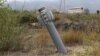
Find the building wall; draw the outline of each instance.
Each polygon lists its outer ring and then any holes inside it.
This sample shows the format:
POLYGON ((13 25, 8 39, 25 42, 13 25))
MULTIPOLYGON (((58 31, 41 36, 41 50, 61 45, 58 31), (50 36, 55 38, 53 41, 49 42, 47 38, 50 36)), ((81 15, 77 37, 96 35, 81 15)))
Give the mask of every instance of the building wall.
POLYGON ((69 8, 68 13, 83 13, 85 11, 83 9, 79 8, 72 8, 74 9, 70 9, 69 8))

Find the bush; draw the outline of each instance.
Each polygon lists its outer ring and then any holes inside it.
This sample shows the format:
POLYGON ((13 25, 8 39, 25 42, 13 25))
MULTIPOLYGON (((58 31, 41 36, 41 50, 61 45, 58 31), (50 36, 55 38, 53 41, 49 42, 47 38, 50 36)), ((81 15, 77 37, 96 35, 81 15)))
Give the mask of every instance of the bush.
POLYGON ((34 16, 35 12, 23 11, 25 12, 20 13, 22 14, 17 16, 18 20, 19 23, 22 24, 26 24, 30 23, 37 22, 37 18, 35 14, 34 16))
POLYGON ((0 8, 0 51, 14 50, 19 50, 21 47, 21 40, 22 38, 20 36, 22 32, 22 27, 19 27, 17 23, 16 24, 16 19, 15 14, 12 13, 12 11, 6 8, 0 8))
POLYGON ((87 14, 81 13, 83 14, 68 14, 65 16, 69 19, 74 20, 87 20, 96 19, 100 19, 100 15, 98 14, 94 14, 90 13, 92 14, 87 14))

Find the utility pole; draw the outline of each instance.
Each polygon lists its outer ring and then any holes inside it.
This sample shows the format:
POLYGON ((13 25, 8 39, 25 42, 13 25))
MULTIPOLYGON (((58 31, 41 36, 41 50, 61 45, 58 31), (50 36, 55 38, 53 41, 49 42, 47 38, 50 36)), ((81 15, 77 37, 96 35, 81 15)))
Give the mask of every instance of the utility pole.
POLYGON ((63 12, 67 11, 66 10, 66 1, 64 0, 63 4, 64 2, 64 11, 63 12))
POLYGON ((63 10, 61 11, 65 12, 66 8, 66 0, 60 0, 60 6, 59 11, 63 10))

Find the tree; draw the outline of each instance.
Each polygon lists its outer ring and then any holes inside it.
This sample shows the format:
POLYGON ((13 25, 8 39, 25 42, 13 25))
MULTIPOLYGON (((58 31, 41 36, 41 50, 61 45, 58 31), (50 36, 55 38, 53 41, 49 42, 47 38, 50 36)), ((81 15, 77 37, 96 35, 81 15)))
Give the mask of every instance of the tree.
POLYGON ((90 12, 88 8, 86 8, 85 10, 84 8, 84 13, 87 14, 91 13, 90 12))
POLYGON ((97 10, 97 14, 99 14, 100 12, 99 10, 97 10))
POLYGON ((7 0, 0 0, 0 7, 2 7, 6 1, 7 0))

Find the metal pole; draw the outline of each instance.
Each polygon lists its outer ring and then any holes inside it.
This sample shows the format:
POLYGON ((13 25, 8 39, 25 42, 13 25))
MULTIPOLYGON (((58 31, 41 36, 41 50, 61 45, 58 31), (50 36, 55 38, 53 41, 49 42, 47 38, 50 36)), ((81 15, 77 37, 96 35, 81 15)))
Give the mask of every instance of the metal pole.
POLYGON ((53 41, 57 48, 60 53, 66 53, 66 48, 65 48, 63 43, 55 27, 53 23, 54 22, 48 22, 48 24, 46 26, 50 34, 53 41))
POLYGON ((65 55, 66 51, 66 48, 65 48, 63 43, 57 31, 57 29, 56 29, 54 24, 52 18, 54 18, 51 12, 48 12, 44 9, 40 11, 43 13, 41 17, 39 18, 40 22, 42 19, 42 23, 44 23, 48 30, 54 43, 56 46, 56 47, 60 53, 64 53, 65 55), (45 13, 44 14, 44 12, 45 12, 45 13))

